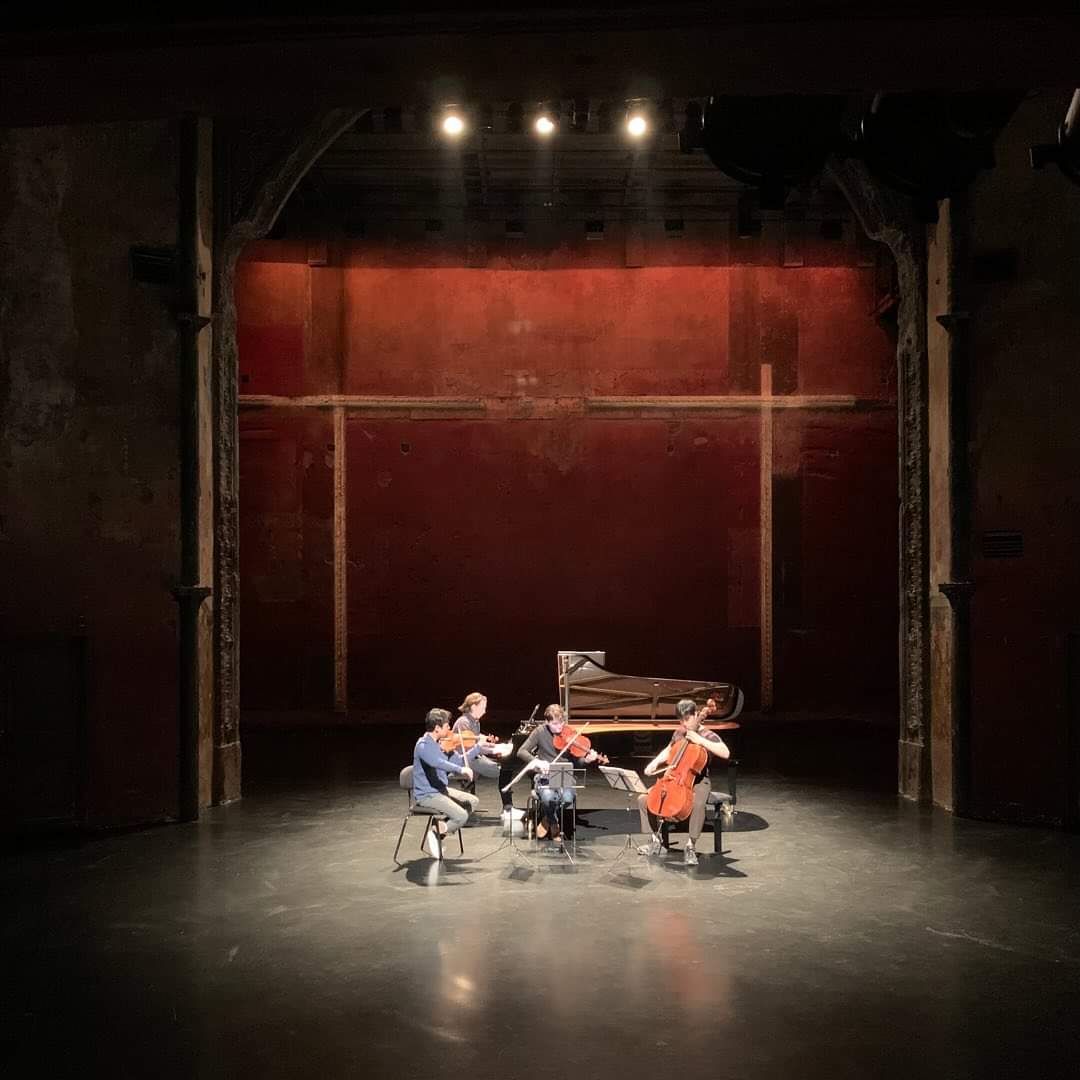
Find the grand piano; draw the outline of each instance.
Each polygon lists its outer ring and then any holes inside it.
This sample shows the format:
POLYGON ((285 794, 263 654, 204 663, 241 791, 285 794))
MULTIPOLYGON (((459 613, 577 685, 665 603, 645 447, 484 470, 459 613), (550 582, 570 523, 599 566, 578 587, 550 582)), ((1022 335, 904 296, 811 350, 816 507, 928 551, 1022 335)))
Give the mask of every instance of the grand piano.
MULTIPOLYGON (((619 732, 663 732, 673 730, 678 724, 674 705, 682 698, 690 698, 702 707, 711 697, 717 709, 703 726, 715 731, 730 731, 740 726, 736 719, 742 711, 744 700, 743 692, 732 683, 621 675, 605 668, 606 654, 602 651, 558 651, 557 656, 558 680, 561 701, 568 720, 582 730, 588 725, 588 736, 619 732)), ((731 822, 736 800, 737 762, 732 756, 727 762, 727 791, 713 789, 708 798, 715 854, 723 853, 722 834, 725 822, 731 822)))
POLYGON ((744 700, 742 691, 731 683, 622 675, 607 670, 605 651, 558 651, 557 655, 558 683, 561 702, 569 722, 582 726, 588 722, 590 735, 624 731, 671 731, 677 726, 675 706, 681 698, 690 698, 702 706, 711 697, 718 708, 704 726, 712 730, 731 730, 740 727, 735 718, 742 712, 744 700))

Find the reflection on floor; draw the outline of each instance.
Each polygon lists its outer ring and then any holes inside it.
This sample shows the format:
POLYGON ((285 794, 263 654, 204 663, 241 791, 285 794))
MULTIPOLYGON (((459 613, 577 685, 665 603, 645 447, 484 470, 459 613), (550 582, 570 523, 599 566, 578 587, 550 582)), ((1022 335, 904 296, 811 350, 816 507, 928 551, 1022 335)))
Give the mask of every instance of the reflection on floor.
MULTIPOLYGON (((507 844, 494 815, 465 831, 465 854, 437 863, 420 850, 422 822, 410 820, 397 868, 391 858, 406 803, 394 780, 398 751, 379 779, 359 776, 380 766, 333 763, 328 776, 287 787, 285 769, 238 805, 209 811, 197 825, 164 827, 16 854, 0 867, 5 967, 0 1059, 11 1077, 58 1075, 96 1062, 122 1077, 312 1076, 529 1078, 552 1071, 584 1077, 950 1077, 1075 1075, 1080 1050, 1075 1014, 1080 971, 1080 837, 956 820, 900 802, 886 792, 806 782, 768 769, 747 772, 739 786, 739 813, 717 857, 707 836, 698 868, 686 868, 678 854, 652 861, 625 849, 625 802, 594 774, 580 796, 583 813, 573 863, 541 845, 507 844)), ((481 782, 482 805, 498 809, 493 783, 481 782)))

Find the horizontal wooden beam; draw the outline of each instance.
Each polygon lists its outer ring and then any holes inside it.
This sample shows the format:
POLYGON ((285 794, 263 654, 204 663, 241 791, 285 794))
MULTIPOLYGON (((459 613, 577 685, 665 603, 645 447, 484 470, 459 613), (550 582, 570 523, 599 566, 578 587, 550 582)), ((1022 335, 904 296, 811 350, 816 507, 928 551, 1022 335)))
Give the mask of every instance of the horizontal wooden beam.
POLYGON ((387 417, 427 418, 483 416, 486 412, 485 403, 479 399, 391 396, 360 396, 331 394, 292 397, 277 395, 240 395, 238 401, 240 411, 253 411, 267 409, 313 409, 330 410, 341 408, 346 412, 387 417))
POLYGON ((849 395, 791 395, 778 397, 757 395, 725 395, 721 396, 658 396, 596 397, 584 399, 586 413, 594 415, 612 415, 633 414, 643 416, 696 415, 744 410, 750 411, 782 409, 807 410, 844 410, 865 411, 896 408, 896 403, 883 399, 864 399, 849 395))
POLYGON ((563 397, 557 398, 498 396, 471 398, 388 396, 360 396, 332 394, 294 397, 277 395, 239 395, 240 411, 275 409, 343 409, 345 413, 385 418, 432 419, 546 420, 575 415, 598 418, 625 419, 642 418, 661 419, 691 416, 702 418, 717 417, 733 413, 781 409, 811 411, 865 411, 894 410, 897 403, 884 399, 870 399, 847 395, 793 395, 773 397, 758 395, 692 396, 563 397))

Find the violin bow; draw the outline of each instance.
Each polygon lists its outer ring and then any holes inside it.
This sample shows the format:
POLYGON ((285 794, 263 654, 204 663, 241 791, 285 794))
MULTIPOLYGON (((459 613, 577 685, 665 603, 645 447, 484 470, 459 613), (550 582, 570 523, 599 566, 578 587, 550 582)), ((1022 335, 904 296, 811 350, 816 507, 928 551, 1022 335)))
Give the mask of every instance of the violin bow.
MULTIPOLYGON (((500 789, 504 793, 512 787, 529 772, 533 769, 533 762, 529 762, 509 783, 500 789)), ((583 734, 590 724, 586 723, 557 755, 550 764, 557 763, 570 748, 579 735, 583 734)))
POLYGON ((566 746, 557 755, 550 764, 556 764, 571 748, 579 736, 583 735, 590 725, 591 721, 585 724, 581 729, 577 730, 572 738, 568 741, 566 746))
POLYGON ((512 780, 499 790, 504 793, 508 791, 532 769, 532 762, 528 762, 518 774, 514 776, 512 780))
POLYGON ((459 729, 458 733, 459 739, 459 744, 463 759, 463 764, 466 768, 470 768, 464 744, 463 731, 459 729))

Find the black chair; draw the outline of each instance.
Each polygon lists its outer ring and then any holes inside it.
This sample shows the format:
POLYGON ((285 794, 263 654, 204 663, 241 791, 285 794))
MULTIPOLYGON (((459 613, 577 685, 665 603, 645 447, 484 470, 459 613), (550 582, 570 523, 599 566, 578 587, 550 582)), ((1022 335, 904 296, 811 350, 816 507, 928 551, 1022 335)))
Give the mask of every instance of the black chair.
MULTIPOLYGON (((526 835, 531 839, 536 836, 536 831, 541 821, 541 805, 535 785, 530 787, 525 810, 526 835)), ((560 801, 558 805, 558 819, 560 832, 565 839, 570 840, 575 836, 577 823, 577 805, 576 800, 569 807, 560 801)))
MULTIPOLYGON (((399 786, 407 792, 408 808, 403 820, 393 858, 396 865, 400 865, 397 858, 407 824, 412 816, 427 817, 427 824, 420 842, 420 850, 425 852, 424 842, 428 831, 433 831, 437 841, 440 857, 444 855, 442 839, 434 822, 447 820, 445 816, 436 811, 417 805, 413 798, 413 765, 401 769, 399 776, 399 786)), ((463 839, 460 828, 457 832, 461 854, 464 854, 463 839)))

